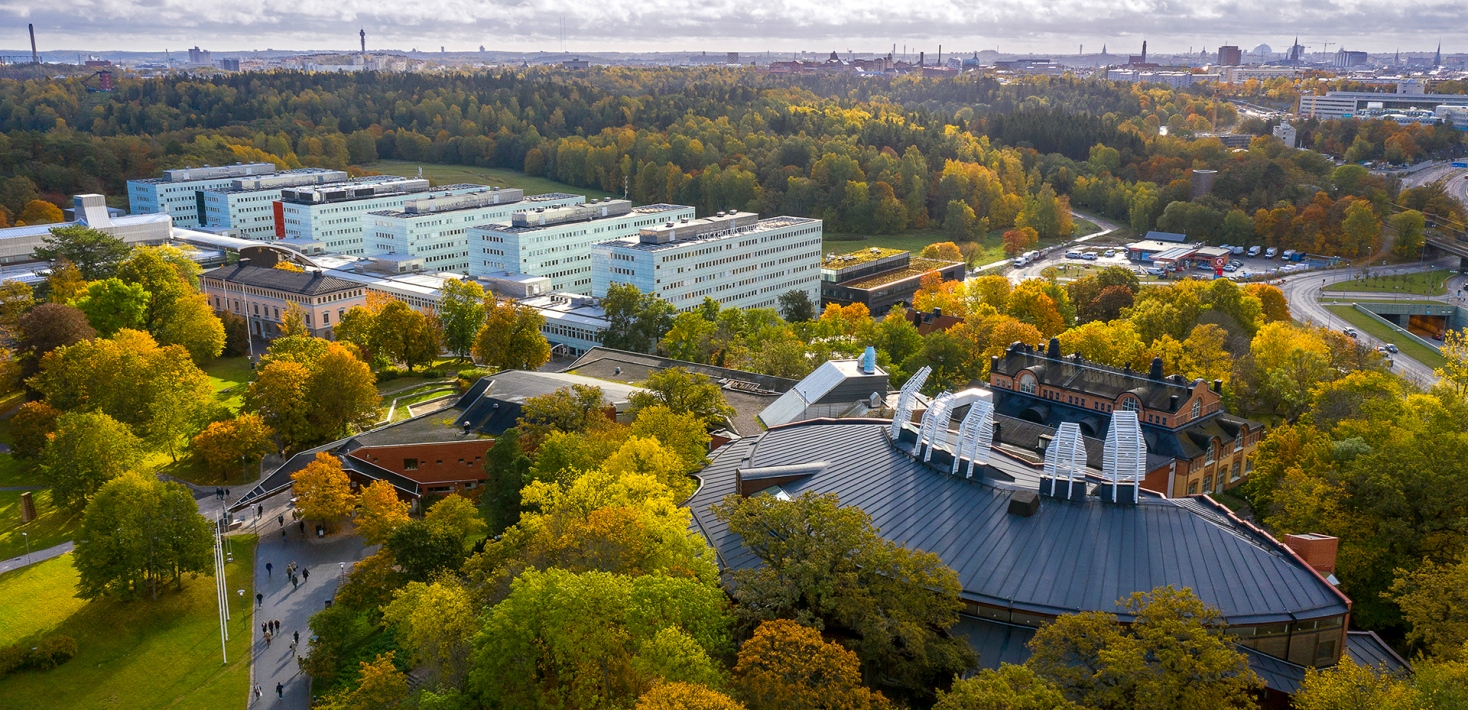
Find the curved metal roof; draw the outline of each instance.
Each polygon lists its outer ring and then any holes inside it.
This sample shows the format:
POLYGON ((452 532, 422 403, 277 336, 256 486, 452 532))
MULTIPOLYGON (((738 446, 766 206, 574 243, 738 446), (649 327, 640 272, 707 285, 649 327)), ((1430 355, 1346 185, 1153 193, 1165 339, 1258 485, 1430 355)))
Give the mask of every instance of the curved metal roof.
MULTIPOLYGON (((1258 624, 1346 614, 1350 602, 1283 545, 1206 498, 1169 499, 1144 497, 1134 505, 1107 504, 1094 497, 1077 504, 1044 497, 1038 513, 1029 518, 1007 513, 1010 496, 1020 485, 955 477, 921 463, 889 443, 886 425, 868 420, 815 420, 769 430, 760 436, 728 444, 699 475, 703 485, 688 501, 698 525, 728 569, 746 568, 759 563, 711 512, 711 507, 736 490, 735 472, 738 468, 788 466, 824 460, 826 467, 815 475, 782 485, 792 497, 808 491, 837 494, 843 503, 864 509, 883 536, 905 546, 935 553, 958 573, 965 600, 1049 616, 1091 610, 1118 613, 1117 600, 1164 585, 1192 589, 1206 603, 1220 610, 1230 624, 1258 624)), ((993 459, 1008 456, 996 448, 993 459)))

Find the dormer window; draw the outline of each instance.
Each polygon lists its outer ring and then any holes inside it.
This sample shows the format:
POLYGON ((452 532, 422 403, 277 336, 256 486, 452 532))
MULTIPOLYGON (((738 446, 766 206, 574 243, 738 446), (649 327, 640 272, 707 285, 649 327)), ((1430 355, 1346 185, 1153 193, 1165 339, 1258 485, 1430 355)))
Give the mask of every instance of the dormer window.
POLYGON ((1019 379, 1019 390, 1023 393, 1034 395, 1037 388, 1037 381, 1033 374, 1027 372, 1022 374, 1019 379))
POLYGON ((1129 397, 1122 400, 1121 405, 1121 409, 1124 411, 1140 411, 1139 401, 1134 398, 1129 397))
POLYGON ((1191 412, 1191 418, 1196 419, 1200 417, 1201 411, 1201 399, 1194 399, 1191 412))

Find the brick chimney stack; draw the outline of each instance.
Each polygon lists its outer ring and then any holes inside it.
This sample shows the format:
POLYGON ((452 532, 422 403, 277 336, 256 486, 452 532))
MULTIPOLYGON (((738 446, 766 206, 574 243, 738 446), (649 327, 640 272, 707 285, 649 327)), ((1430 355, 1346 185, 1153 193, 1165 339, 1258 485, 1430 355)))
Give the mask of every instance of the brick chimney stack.
POLYGON ((1322 576, 1328 576, 1334 573, 1338 547, 1338 538, 1314 533, 1286 535, 1285 544, 1322 576))

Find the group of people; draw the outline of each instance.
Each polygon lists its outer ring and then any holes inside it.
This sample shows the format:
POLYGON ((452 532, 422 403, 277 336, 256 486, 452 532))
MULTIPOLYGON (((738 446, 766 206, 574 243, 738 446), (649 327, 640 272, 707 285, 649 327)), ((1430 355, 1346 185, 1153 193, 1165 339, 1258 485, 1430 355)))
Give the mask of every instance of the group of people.
MULTIPOLYGON (((255 684, 253 691, 253 700, 259 700, 263 694, 260 684, 255 684)), ((277 693, 278 699, 283 699, 283 695, 284 687, 283 682, 278 682, 275 689, 277 693)))

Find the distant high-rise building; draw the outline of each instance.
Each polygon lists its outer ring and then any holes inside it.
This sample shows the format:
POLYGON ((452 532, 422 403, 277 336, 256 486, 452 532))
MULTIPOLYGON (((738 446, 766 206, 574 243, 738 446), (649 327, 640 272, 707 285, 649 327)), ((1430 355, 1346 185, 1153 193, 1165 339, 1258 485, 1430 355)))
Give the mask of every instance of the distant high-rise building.
POLYGON ((1242 51, 1238 46, 1226 45, 1218 48, 1218 64, 1225 66, 1239 66, 1242 62, 1242 51))
POLYGON ((1335 66, 1341 68, 1350 68, 1367 64, 1369 58, 1367 52, 1361 51, 1349 51, 1342 48, 1336 53, 1333 61, 1335 66))
POLYGON ((202 50, 196 46, 188 50, 189 63, 196 65, 207 65, 211 64, 211 53, 206 50, 202 50))
POLYGON ((731 64, 739 64, 740 59, 738 52, 728 52, 727 54, 726 63, 731 64))

